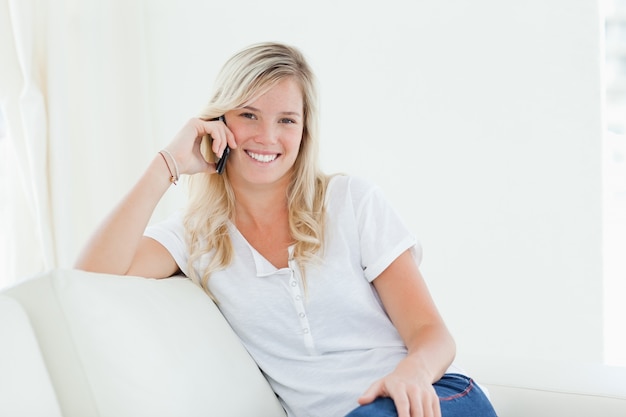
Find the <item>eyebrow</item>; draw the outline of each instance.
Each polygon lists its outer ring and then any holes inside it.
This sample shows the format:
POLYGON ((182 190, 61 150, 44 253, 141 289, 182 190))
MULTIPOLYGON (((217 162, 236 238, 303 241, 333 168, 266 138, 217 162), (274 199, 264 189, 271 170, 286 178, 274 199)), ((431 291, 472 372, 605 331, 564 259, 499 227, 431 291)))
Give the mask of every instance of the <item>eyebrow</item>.
MULTIPOLYGON (((289 111, 284 111, 279 113, 279 114, 284 115, 290 115, 302 117, 300 113, 299 112, 289 111)), ((245 109, 257 112, 261 112, 260 109, 256 108, 252 106, 245 106, 240 109, 245 109)))

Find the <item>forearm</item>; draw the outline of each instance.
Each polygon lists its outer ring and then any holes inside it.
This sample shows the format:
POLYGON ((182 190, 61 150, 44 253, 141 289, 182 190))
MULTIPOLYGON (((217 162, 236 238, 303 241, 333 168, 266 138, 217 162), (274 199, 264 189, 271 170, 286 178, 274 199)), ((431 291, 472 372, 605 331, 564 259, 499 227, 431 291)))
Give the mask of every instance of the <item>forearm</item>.
POLYGON ((116 274, 125 274, 131 266, 145 229, 157 204, 170 186, 170 174, 167 166, 161 155, 157 154, 137 183, 103 222, 88 242, 75 265, 76 268, 89 271, 116 274))
POLYGON ((439 380, 451 364, 456 354, 456 345, 452 336, 443 323, 431 325, 426 325, 416 330, 413 336, 409 339, 407 344, 408 352, 404 365, 412 367, 414 373, 428 378, 429 382, 433 383, 439 380))
POLYGON ((400 334, 408 350, 407 358, 401 364, 406 372, 405 377, 428 377, 430 383, 437 381, 443 374, 454 358, 456 350, 454 341, 435 305, 431 297, 425 282, 410 252, 406 250, 373 282, 381 298, 389 316, 400 334))

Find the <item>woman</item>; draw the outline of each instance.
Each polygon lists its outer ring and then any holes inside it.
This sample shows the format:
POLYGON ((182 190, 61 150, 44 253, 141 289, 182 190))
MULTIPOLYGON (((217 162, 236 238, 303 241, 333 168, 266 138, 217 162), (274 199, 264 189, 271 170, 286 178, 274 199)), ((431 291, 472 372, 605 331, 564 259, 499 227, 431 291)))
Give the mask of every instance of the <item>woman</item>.
POLYGON ((455 344, 432 300, 418 268, 421 253, 417 242, 383 197, 379 189, 356 177, 323 175, 318 166, 318 109, 313 73, 298 49, 285 45, 265 42, 242 50, 226 63, 217 79, 215 92, 201 117, 189 121, 166 148, 155 156, 145 173, 92 238, 75 266, 82 270, 163 278, 182 272, 201 285, 214 300, 270 382, 290 417, 395 416, 495 416, 494 411, 481 390, 468 377, 454 372, 455 344), (189 207, 159 224, 146 227, 155 207, 169 187, 183 174, 191 176, 189 207), (216 160, 229 154, 223 174, 216 174, 216 160))

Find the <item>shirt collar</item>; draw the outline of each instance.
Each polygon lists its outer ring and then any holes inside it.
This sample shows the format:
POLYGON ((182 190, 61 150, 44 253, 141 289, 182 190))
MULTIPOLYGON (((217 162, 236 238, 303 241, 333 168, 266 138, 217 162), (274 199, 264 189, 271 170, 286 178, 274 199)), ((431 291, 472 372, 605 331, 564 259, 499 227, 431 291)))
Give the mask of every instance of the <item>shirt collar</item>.
MULTIPOLYGON (((266 277, 290 271, 290 268, 277 268, 272 264, 251 245, 245 238, 231 221, 229 225, 231 239, 235 239, 239 242, 232 242, 247 249, 252 257, 255 265, 256 275, 258 277, 266 277)), ((290 261, 293 255, 294 246, 292 245, 288 249, 290 261)))

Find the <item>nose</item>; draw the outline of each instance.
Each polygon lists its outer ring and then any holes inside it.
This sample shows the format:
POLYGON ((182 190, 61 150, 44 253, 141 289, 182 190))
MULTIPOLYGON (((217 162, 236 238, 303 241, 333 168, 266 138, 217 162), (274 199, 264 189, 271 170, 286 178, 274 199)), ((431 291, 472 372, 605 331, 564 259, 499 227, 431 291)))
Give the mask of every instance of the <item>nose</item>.
POLYGON ((257 131, 255 137, 255 142, 265 145, 271 145, 277 143, 278 139, 278 131, 277 127, 274 123, 267 121, 259 123, 257 131))

